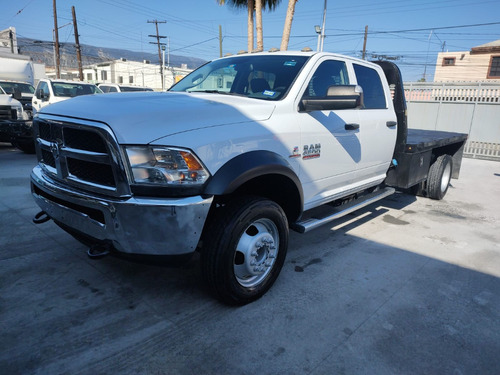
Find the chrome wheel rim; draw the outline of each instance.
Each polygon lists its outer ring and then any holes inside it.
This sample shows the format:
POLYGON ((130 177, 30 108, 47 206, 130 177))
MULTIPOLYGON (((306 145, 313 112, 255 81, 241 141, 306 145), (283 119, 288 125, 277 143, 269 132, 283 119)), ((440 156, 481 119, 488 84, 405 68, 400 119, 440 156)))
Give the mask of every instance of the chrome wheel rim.
POLYGON ((264 280, 271 271, 275 263, 279 249, 279 232, 277 227, 273 221, 269 219, 263 218, 257 220, 248 226, 241 236, 237 244, 233 262, 234 272, 236 279, 240 285, 247 288, 256 286, 264 280))
POLYGON ((443 174, 441 181, 441 191, 444 192, 445 192, 448 187, 451 177, 451 167, 450 163, 447 163, 444 169, 443 174))

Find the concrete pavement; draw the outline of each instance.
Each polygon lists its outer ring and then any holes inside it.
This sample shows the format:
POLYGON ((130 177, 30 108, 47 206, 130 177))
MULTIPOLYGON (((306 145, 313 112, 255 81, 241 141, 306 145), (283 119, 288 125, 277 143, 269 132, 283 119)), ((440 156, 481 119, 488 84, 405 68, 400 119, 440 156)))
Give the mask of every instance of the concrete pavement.
POLYGON ((262 299, 244 307, 232 308, 220 304, 208 295, 201 284, 198 258, 180 268, 134 263, 112 257, 96 261, 86 257, 86 248, 50 222, 35 226, 30 219, 39 211, 30 196, 29 172, 36 162, 35 158, 0 143, 0 371, 5 374, 383 374, 500 374, 500 163, 464 158, 460 180, 453 180, 447 196, 441 201, 396 194, 355 214, 304 235, 292 232, 287 260, 278 281, 262 299))

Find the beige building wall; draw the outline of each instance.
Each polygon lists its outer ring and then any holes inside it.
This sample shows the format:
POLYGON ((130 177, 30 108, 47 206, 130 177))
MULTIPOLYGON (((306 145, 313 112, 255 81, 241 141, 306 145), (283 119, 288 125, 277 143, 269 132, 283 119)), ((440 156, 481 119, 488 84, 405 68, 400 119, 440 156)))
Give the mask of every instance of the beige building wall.
POLYGON ((500 57, 500 40, 472 48, 470 51, 456 52, 443 52, 438 54, 436 64, 434 78, 434 82, 480 82, 484 81, 491 82, 500 82, 500 77, 493 77, 489 76, 493 56, 497 64, 500 57))
POLYGON ((484 81, 488 80, 488 73, 491 56, 490 54, 472 54, 469 52, 446 52, 444 53, 439 53, 437 58, 434 79, 435 82, 466 81, 484 81), (447 65, 444 59, 454 59, 454 65, 447 65))

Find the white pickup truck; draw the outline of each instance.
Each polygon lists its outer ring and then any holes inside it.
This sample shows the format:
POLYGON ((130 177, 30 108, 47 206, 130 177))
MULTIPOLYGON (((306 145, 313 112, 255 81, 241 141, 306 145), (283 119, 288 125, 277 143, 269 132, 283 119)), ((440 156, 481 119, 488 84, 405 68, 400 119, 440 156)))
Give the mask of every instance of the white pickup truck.
POLYGON ((202 274, 209 288, 220 301, 231 304, 245 304, 262 296, 274 283, 284 263, 288 244, 289 229, 305 232, 382 198, 401 188, 435 199, 444 198, 451 177, 458 177, 466 134, 411 130, 407 129, 405 100, 399 69, 389 62, 372 63, 336 54, 308 52, 270 52, 227 57, 210 62, 191 73, 165 93, 139 93, 84 96, 49 106, 36 114, 34 125, 38 163, 31 175, 33 197, 42 210, 34 220, 39 223, 50 219, 83 243, 90 244, 89 256, 111 253, 149 256, 153 255, 186 256, 200 250, 202 274))
POLYGON ((20 93, 16 92, 16 94, 7 94, 4 90, 0 84, 0 142, 7 142, 11 143, 15 146, 17 146, 16 141, 16 133, 14 130, 29 123, 31 127, 31 122, 29 117, 29 113, 23 108, 23 103, 16 99, 20 99, 20 93))

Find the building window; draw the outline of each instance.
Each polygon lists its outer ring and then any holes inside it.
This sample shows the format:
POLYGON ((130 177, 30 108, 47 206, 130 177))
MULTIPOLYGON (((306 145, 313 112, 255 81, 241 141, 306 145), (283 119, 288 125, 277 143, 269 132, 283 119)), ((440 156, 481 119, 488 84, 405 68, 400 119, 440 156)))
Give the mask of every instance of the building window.
POLYGON ((87 81, 92 81, 93 80, 92 73, 87 73, 87 81))
POLYGON ((490 62, 490 64, 487 78, 490 79, 500 79, 500 56, 492 56, 490 62))
POLYGON ((123 76, 119 76, 118 78, 118 82, 119 84, 123 84, 123 76))
POLYGON ((455 64, 456 58, 454 57, 444 57, 442 62, 442 66, 454 66, 455 64))
POLYGON ((107 71, 103 71, 105 70, 101 71, 101 79, 102 81, 106 81, 107 79, 107 71))
POLYGON ((129 83, 131 84, 135 83, 133 81, 133 76, 129 76, 129 83))

